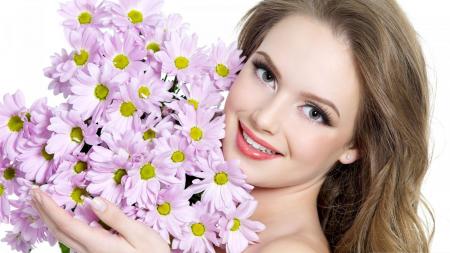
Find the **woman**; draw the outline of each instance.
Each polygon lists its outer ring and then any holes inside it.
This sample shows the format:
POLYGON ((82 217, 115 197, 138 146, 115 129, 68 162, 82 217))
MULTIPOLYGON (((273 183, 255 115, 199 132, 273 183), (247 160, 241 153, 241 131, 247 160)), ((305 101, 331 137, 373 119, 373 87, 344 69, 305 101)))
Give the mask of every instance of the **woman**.
MULTIPOLYGON (((429 236, 418 215, 417 209, 421 200, 420 187, 428 166, 429 102, 425 63, 415 32, 395 1, 347 0, 263 0, 246 14, 239 38, 239 46, 246 57, 246 62, 230 91, 225 105, 226 123, 226 137, 222 140, 225 159, 239 159, 249 183, 255 186, 252 194, 258 202, 258 207, 252 218, 265 224, 267 229, 260 234, 260 243, 248 247, 245 252, 428 252, 434 228, 429 236), (258 152, 253 146, 263 150, 258 152)), ((79 252, 102 252, 108 244, 108 252, 150 252, 169 252, 169 248, 154 231, 128 218, 107 201, 96 212, 103 221, 118 231, 124 238, 115 237, 103 230, 95 230, 70 218, 44 194, 35 191, 37 205, 43 218, 58 238, 79 252)))

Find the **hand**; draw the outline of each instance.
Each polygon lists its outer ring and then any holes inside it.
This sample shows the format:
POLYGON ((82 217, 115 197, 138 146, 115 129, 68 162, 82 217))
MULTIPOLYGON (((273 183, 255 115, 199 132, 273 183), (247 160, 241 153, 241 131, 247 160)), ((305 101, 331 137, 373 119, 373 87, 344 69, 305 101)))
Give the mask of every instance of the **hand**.
POLYGON ((42 191, 37 188, 32 190, 32 204, 39 213, 41 218, 46 224, 56 239, 64 244, 78 253, 140 253, 146 252, 159 253, 163 253, 170 252, 170 248, 167 242, 154 230, 142 223, 128 217, 118 208, 110 202, 100 197, 95 198, 92 202, 92 206, 96 207, 95 203, 104 204, 101 209, 92 208, 99 219, 119 233, 120 235, 114 234, 100 227, 92 227, 85 223, 72 217, 70 214, 56 204, 47 193, 42 191))

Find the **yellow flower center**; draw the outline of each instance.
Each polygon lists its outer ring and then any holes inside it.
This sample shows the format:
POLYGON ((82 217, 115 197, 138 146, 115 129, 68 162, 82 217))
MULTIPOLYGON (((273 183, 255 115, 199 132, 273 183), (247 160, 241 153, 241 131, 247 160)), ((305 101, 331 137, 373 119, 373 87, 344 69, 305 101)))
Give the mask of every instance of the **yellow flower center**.
POLYGON ((143 138, 145 141, 149 140, 151 142, 155 137, 156 139, 156 132, 151 129, 146 130, 143 134, 143 138))
POLYGON ((87 168, 87 163, 83 161, 79 161, 75 164, 74 168, 73 168, 75 173, 78 174, 86 170, 87 168))
POLYGON ((180 56, 176 58, 174 62, 177 69, 179 69, 179 70, 187 68, 189 65, 189 61, 186 57, 182 56, 180 56))
POLYGON ((132 102, 123 102, 120 107, 120 111, 121 115, 125 117, 129 117, 133 115, 136 111, 137 110, 135 106, 132 102))
POLYGON ((142 23, 143 21, 143 16, 142 12, 138 11, 133 9, 134 10, 132 10, 128 13, 128 17, 131 23, 135 24, 139 23, 142 23))
POLYGON ((4 189, 5 189, 4 185, 0 183, 0 198, 4 193, 4 189))
POLYGON ((105 100, 107 97, 109 93, 109 91, 108 87, 102 84, 97 84, 94 93, 95 97, 99 100, 105 100))
POLYGON ((189 99, 187 100, 188 104, 191 104, 194 108, 196 111, 198 108, 199 102, 197 100, 193 99, 189 99))
POLYGON ((126 68, 129 64, 129 60, 127 56, 123 54, 119 54, 115 56, 113 60, 113 63, 116 68, 122 70, 126 68))
POLYGON ((172 161, 176 163, 181 162, 183 162, 185 160, 185 156, 183 152, 179 150, 178 150, 174 152, 173 152, 171 157, 172 161))
POLYGON ((159 51, 160 51, 160 45, 158 43, 154 42, 149 42, 151 43, 148 43, 146 48, 149 52, 151 50, 155 53, 159 51))
POLYGON ((73 59, 75 63, 77 66, 81 66, 85 65, 89 58, 89 54, 88 52, 84 50, 80 50, 80 54, 76 53, 73 55, 73 59))
POLYGON ((5 169, 3 173, 3 177, 7 180, 12 180, 15 176, 16 172, 14 168, 10 167, 9 167, 5 169))
POLYGON ((236 218, 234 218, 233 223, 233 225, 231 229, 229 230, 233 231, 237 231, 239 229, 240 225, 240 220, 236 218))
POLYGON ((125 169, 120 168, 118 169, 114 172, 114 174, 113 178, 115 182, 117 185, 121 184, 121 180, 123 176, 127 175, 127 173, 125 169))
POLYGON ((194 141, 198 141, 202 139, 203 133, 201 129, 197 127, 192 127, 190 131, 190 136, 194 141))
POLYGON ((81 25, 83 25, 90 24, 92 21, 92 17, 91 13, 90 13, 86 11, 81 13, 80 13, 78 17, 78 20, 81 25))
POLYGON ((81 196, 87 196, 88 194, 88 193, 85 189, 76 187, 72 192, 71 194, 71 198, 75 203, 79 204, 83 204, 83 198, 82 200, 81 196))
POLYGON ((148 164, 143 165, 140 170, 141 179, 144 180, 148 180, 154 177, 155 177, 156 173, 155 167, 150 163, 146 163, 148 164))
POLYGON ((84 136, 81 128, 79 127, 75 127, 73 128, 72 129, 70 135, 71 140, 74 142, 79 144, 80 143, 84 140, 84 136))
POLYGON ((201 223, 195 223, 191 225, 191 229, 193 234, 196 236, 203 236, 206 230, 205 226, 201 223))
POLYGON ((170 203, 166 202, 165 202, 162 204, 157 206, 157 210, 160 215, 164 215, 165 216, 169 214, 170 214, 171 210, 171 208, 170 203))
POLYGON ((141 86, 138 90, 138 92, 139 98, 144 99, 148 98, 151 94, 150 89, 146 86, 145 85, 141 86))
POLYGON ((41 151, 41 155, 43 156, 45 160, 49 161, 53 160, 54 156, 54 154, 50 154, 46 152, 45 147, 46 146, 44 146, 41 151))
POLYGON ((22 120, 19 116, 15 115, 9 119, 9 120, 7 125, 11 132, 18 132, 22 130, 24 122, 22 120))
POLYGON ((217 64, 215 70, 218 75, 222 77, 227 77, 229 73, 229 70, 226 65, 222 64, 217 64))
POLYGON ((214 177, 214 182, 218 185, 223 185, 227 183, 228 181, 228 175, 224 172, 218 172, 220 173, 216 173, 214 177))

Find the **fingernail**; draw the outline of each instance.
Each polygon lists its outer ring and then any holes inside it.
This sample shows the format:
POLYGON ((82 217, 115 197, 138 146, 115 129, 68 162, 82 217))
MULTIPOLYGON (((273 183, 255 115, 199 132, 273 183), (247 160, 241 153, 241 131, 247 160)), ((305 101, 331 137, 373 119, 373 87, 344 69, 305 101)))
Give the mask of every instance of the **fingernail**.
POLYGON ((101 212, 105 211, 106 207, 106 203, 102 200, 99 198, 97 197, 93 199, 92 204, 92 205, 96 210, 101 212))

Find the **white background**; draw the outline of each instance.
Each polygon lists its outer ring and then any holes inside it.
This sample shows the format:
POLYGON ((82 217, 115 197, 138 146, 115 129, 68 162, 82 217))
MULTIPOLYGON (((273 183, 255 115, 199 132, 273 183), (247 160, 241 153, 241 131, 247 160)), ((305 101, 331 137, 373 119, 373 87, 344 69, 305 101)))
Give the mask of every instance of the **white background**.
MULTIPOLYGON (((422 188, 423 193, 429 201, 435 212, 436 222, 436 232, 432 247, 432 252, 450 252, 450 245, 446 245, 450 232, 450 200, 448 196, 450 189, 449 177, 450 151, 448 144, 450 136, 450 73, 450 20, 446 16, 450 7, 450 2, 443 0, 433 0, 429 1, 415 0, 400 0, 399 2, 407 14, 420 36, 427 61, 432 93, 433 110, 432 119, 432 136, 430 143, 433 150, 431 167, 422 188)), ((49 56, 63 48, 69 49, 68 45, 64 38, 61 23, 62 19, 56 12, 61 1, 55 0, 15 0, 13 1, 3 1, 0 5, 1 12, 0 17, 0 95, 7 93, 13 93, 19 88, 25 93, 28 106, 39 97, 48 96, 51 105, 55 105, 62 101, 62 97, 54 97, 47 87, 49 81, 43 74, 42 69, 50 64, 49 56)), ((228 43, 237 39, 237 24, 240 17, 252 6, 258 1, 254 0, 190 0, 165 0, 164 13, 180 13, 186 22, 190 23, 191 30, 199 34, 199 44, 208 46, 220 37, 228 43)), ((59 252, 59 249, 50 247, 46 244, 41 244, 34 252, 59 252)), ((0 238, 2 238, 9 226, 0 223, 0 238)), ((12 252, 6 244, 0 242, 0 252, 12 252)))

